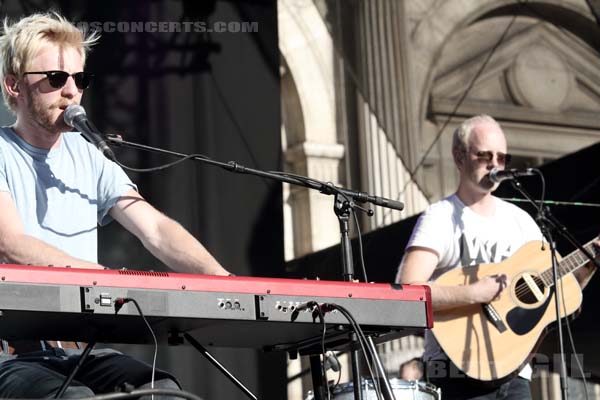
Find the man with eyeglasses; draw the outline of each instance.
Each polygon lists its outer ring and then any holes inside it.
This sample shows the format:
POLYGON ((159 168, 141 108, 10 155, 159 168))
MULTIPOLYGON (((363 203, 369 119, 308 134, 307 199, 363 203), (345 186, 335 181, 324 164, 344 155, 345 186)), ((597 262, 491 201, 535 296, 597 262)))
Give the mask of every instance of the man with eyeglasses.
MULTIPOLYGON (((498 184, 490 181, 489 174, 493 168, 504 169, 510 160, 505 136, 499 124, 491 116, 479 115, 466 120, 456 130, 453 137, 452 154, 459 177, 459 184, 455 193, 429 206, 419 218, 408 244, 396 278, 397 282, 409 284, 426 284, 430 286, 434 311, 476 304, 487 304, 497 297, 510 283, 506 276, 487 276, 469 285, 453 286, 436 285, 435 280, 444 273, 454 268, 467 267, 483 263, 498 263, 509 257, 522 246, 531 241, 543 239, 541 231, 531 217, 521 209, 492 195, 498 184)), ((522 400, 531 398, 530 390, 531 368, 528 364, 513 379, 497 382, 484 382, 465 377, 450 361, 429 330, 425 337, 425 347, 424 360, 432 367, 425 370, 433 384, 441 387, 444 399, 505 399, 522 400)), ((590 263, 587 278, 594 271, 590 263)), ((460 341, 466 338, 455 338, 460 341)))
MULTIPOLYGON (((79 104, 93 76, 84 70, 87 51, 97 40, 97 36, 87 36, 58 14, 35 14, 12 24, 5 21, 3 34, 0 39, 2 90, 5 102, 16 116, 14 125, 0 129, 0 261, 15 264, 47 265, 103 269, 97 262, 97 227, 115 219, 140 239, 147 249, 168 266, 180 272, 228 275, 226 271, 195 238, 177 223, 161 213, 145 201, 122 169, 103 155, 63 122, 63 114, 68 105, 79 104)), ((35 343, 3 343, 3 351, 0 355, 0 398, 47 398, 56 394, 65 377, 75 365, 81 350, 56 342, 43 341, 35 343)), ((156 370, 156 382, 152 382, 152 369, 149 365, 110 349, 94 350, 63 397, 87 397, 112 391, 126 383, 138 388, 179 388, 174 378, 164 371, 156 370)))

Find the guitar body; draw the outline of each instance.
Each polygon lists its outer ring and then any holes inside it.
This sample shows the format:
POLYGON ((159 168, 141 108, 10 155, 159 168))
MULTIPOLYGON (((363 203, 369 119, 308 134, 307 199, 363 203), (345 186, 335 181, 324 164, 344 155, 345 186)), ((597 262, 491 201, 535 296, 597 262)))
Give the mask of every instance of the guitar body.
MULTIPOLYGON (((432 332, 442 348, 454 364, 460 368, 466 375, 475 379, 486 381, 503 378, 516 371, 527 362, 531 353, 549 325, 557 320, 554 301, 556 291, 553 285, 547 286, 544 281, 548 282, 548 275, 542 276, 543 272, 551 268, 551 253, 547 245, 543 251, 541 242, 530 242, 521 248, 511 257, 500 263, 453 269, 439 277, 435 283, 439 285, 468 285, 486 276, 504 274, 509 278, 510 284, 497 299, 490 303, 487 309, 480 304, 434 312, 434 325, 432 332)), ((559 281, 558 290, 562 317, 572 314, 579 309, 582 302, 582 293, 575 276, 571 273, 563 276, 559 281), (559 293, 564 290, 564 304, 559 293)))

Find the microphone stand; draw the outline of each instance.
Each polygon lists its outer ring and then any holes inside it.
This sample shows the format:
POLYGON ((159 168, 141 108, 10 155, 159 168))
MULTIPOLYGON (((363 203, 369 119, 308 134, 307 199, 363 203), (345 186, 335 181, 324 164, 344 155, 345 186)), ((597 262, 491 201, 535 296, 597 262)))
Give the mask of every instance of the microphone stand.
POLYGON ((511 182, 512 187, 523 195, 538 211, 536 220, 543 234, 548 240, 551 252, 554 290, 555 290, 555 310, 557 318, 560 361, 559 371, 561 387, 562 398, 566 400, 568 397, 568 386, 563 338, 563 333, 561 319, 558 286, 559 273, 558 269, 555 242, 552 235, 553 230, 557 232, 571 243, 599 268, 600 262, 580 244, 577 240, 568 230, 551 212, 548 206, 541 204, 538 206, 536 202, 528 192, 523 188, 521 183, 516 179, 512 179, 511 182))
POLYGON ((224 162, 214 160, 202 155, 190 155, 131 142, 125 141, 118 135, 104 135, 108 143, 118 146, 122 146, 142 150, 189 159, 220 167, 228 171, 236 173, 253 175, 308 188, 318 190, 323 194, 332 195, 338 194, 350 198, 359 203, 370 203, 379 206, 402 211, 405 205, 402 202, 377 196, 371 195, 365 192, 361 192, 342 188, 329 183, 322 182, 308 177, 294 174, 276 171, 264 171, 246 167, 234 161, 224 162))
MULTIPOLYGON (((401 211, 405 207, 402 202, 368 194, 369 193, 345 189, 304 176, 275 171, 264 171, 246 167, 234 161, 230 161, 226 163, 214 160, 202 155, 191 155, 126 141, 119 135, 105 135, 106 141, 113 145, 126 147, 189 159, 220 167, 233 173, 247 174, 300 186, 319 191, 324 194, 335 196, 334 205, 334 211, 339 221, 341 240, 343 275, 343 280, 350 282, 354 279, 354 273, 351 243, 349 236, 349 223, 350 213, 356 208, 362 209, 354 203, 371 203, 371 204, 401 211)), ((327 389, 324 385, 325 376, 318 377, 315 371, 321 371, 320 362, 318 355, 313 355, 309 357, 311 368, 313 372, 313 389, 316 400, 323 400, 327 389)), ((351 355, 355 399, 362 400, 362 394, 357 350, 352 350, 351 355)), ((217 367, 230 379, 231 374, 221 366, 217 367)), ((350 339, 356 343, 356 334, 351 334, 350 339)), ((372 216, 372 211, 368 209, 367 214, 372 216)), ((238 382, 232 380, 237 386, 238 382)))
POLYGON ((96 343, 96 340, 91 340, 86 346, 82 353, 79 357, 77 363, 66 377, 54 397, 54 399, 58 399, 62 398, 64 394, 73 380, 76 375, 79 371, 85 360, 87 359, 96 343))

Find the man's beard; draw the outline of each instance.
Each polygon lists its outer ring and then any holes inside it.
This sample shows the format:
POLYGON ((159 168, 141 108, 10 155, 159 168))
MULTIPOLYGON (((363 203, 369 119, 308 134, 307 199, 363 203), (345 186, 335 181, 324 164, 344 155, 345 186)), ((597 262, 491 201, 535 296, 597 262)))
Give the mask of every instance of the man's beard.
POLYGON ((69 104, 64 99, 56 102, 50 105, 46 105, 42 103, 28 91, 26 94, 27 98, 27 111, 28 117, 32 122, 35 125, 53 134, 70 131, 71 129, 64 121, 61 117, 54 119, 53 115, 55 110, 58 110, 60 106, 69 104))

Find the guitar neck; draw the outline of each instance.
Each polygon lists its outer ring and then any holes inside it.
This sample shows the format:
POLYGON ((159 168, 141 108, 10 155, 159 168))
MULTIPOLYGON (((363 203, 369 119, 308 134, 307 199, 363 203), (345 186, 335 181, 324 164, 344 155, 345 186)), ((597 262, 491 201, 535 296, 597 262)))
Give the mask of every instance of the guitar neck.
MULTIPOLYGON (((571 253, 559 261, 558 268, 559 279, 566 275, 571 273, 587 263, 589 261, 588 257, 580 250, 576 250, 571 253)), ((539 275, 543 281, 549 287, 553 285, 553 277, 552 268, 549 268, 539 275)), ((593 244, 596 239, 594 239, 583 246, 589 253, 598 256, 594 248, 593 244)))

